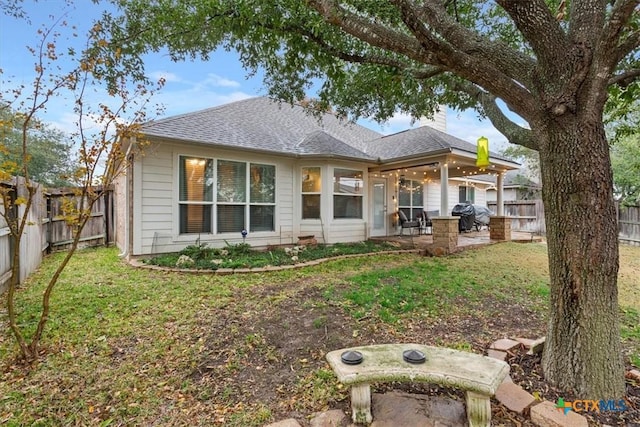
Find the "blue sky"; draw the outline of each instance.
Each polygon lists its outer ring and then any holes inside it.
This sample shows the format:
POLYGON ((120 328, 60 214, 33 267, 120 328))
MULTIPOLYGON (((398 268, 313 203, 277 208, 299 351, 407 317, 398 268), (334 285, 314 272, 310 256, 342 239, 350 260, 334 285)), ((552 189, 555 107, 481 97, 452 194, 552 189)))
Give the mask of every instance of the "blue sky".
MULTIPOLYGON (((236 54, 232 52, 219 51, 212 54, 209 61, 205 62, 199 60, 175 63, 170 60, 167 55, 157 54, 146 56, 145 65, 147 73, 154 78, 165 77, 166 83, 161 92, 154 97, 153 101, 165 107, 164 117, 185 113, 251 97, 265 95, 267 91, 259 74, 250 78, 242 68, 236 54)), ((42 0, 37 2, 25 0, 23 5, 31 22, 0 15, 0 66, 2 70, 0 90, 5 91, 17 83, 30 84, 34 76, 33 68, 34 58, 27 50, 27 46, 34 46, 38 41, 37 29, 50 25, 62 16, 69 24, 77 26, 82 35, 92 19, 99 16, 100 7, 87 0, 78 1, 76 5, 69 6, 65 0, 42 0)), ((489 137, 491 150, 496 151, 506 145, 506 139, 487 121, 478 120, 476 112, 461 112, 447 111, 447 133, 473 143, 482 135, 489 137)), ((71 107, 64 99, 58 99, 41 119, 64 130, 71 130, 73 126, 71 107)), ((410 117, 398 114, 383 125, 361 119, 360 124, 386 134, 398 132, 418 125, 410 117)))

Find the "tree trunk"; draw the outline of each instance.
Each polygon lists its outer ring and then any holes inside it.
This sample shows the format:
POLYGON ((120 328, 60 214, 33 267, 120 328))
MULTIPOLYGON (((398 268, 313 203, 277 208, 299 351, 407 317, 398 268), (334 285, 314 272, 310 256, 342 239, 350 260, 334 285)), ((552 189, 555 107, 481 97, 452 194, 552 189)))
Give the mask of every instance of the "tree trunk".
POLYGON ((547 229, 551 292, 549 325, 542 362, 546 379, 563 390, 574 393, 577 399, 614 399, 624 395, 624 365, 621 352, 617 286, 618 256, 617 222, 615 214, 609 151, 601 115, 583 111, 549 118, 546 129, 536 132, 541 141, 540 148, 543 196, 547 229))

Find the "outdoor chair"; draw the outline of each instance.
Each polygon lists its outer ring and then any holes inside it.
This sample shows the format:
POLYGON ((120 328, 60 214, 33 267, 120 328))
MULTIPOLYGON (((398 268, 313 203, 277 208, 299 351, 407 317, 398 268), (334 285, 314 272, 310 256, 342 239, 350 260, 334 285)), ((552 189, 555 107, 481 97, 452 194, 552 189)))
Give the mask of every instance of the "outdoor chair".
POLYGON ((419 214, 417 219, 420 225, 419 226, 419 234, 432 234, 432 222, 428 215, 426 211, 423 211, 419 214))
POLYGON ((409 221, 406 215, 403 211, 399 210, 398 212, 398 216, 401 228, 400 233, 400 235, 403 235, 404 229, 408 229, 410 230, 410 234, 413 234, 413 230, 416 229, 420 230, 420 222, 416 220, 417 221, 409 221))

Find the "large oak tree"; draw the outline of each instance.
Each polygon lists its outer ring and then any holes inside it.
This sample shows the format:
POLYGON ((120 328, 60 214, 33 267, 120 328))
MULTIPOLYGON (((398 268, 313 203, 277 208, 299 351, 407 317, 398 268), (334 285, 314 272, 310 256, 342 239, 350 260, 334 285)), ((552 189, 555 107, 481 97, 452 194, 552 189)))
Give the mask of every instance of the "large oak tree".
POLYGON ((176 60, 199 56, 205 58, 218 47, 238 51, 247 70, 263 70, 270 94, 291 101, 302 98, 308 89, 319 84, 318 103, 351 115, 386 119, 399 110, 418 117, 431 112, 440 102, 458 108, 475 108, 512 142, 539 151, 546 217, 551 287, 550 318, 543 362, 546 379, 582 398, 615 398, 624 394, 623 365, 619 335, 617 282, 618 246, 609 149, 603 126, 603 111, 610 86, 626 87, 640 75, 638 60, 640 0, 498 0, 491 2, 472 0, 239 0, 198 1, 164 0, 121 0, 122 16, 104 17, 117 39, 114 44, 124 53, 145 53, 167 49, 176 60), (499 106, 503 105, 529 124, 522 126, 499 106))

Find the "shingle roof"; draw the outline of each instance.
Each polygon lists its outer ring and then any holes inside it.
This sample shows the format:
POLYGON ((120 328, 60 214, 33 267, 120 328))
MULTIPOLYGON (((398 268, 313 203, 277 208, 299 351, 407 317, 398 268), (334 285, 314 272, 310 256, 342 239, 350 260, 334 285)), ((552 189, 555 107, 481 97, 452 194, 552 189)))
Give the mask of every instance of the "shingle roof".
MULTIPOLYGON (((368 142, 368 147, 365 152, 373 156, 381 158, 383 161, 387 161, 421 155, 438 151, 455 149, 467 152, 475 156, 477 149, 475 145, 461 139, 427 126, 423 126, 390 135, 368 142)), ((502 160, 510 160, 491 151, 491 157, 502 160)))
MULTIPOLYGON (((212 108, 149 122, 143 125, 142 130, 148 136, 229 147, 264 151, 281 154, 305 156, 317 155, 336 156, 366 161, 386 161, 403 158, 420 157, 438 151, 462 150, 475 156, 477 146, 438 130, 425 126, 386 136, 327 112, 315 116, 299 105, 292 105, 265 97, 256 97, 212 108)), ((504 157, 491 153, 491 157, 509 161, 504 157)))
POLYGON ((338 155, 367 160, 373 159, 358 149, 365 141, 381 137, 378 133, 364 127, 339 118, 329 113, 324 113, 319 116, 309 115, 303 107, 275 101, 265 97, 259 97, 236 102, 208 109, 162 119, 144 124, 142 129, 145 135, 200 143, 266 151, 292 155, 304 155, 315 154, 338 155))

